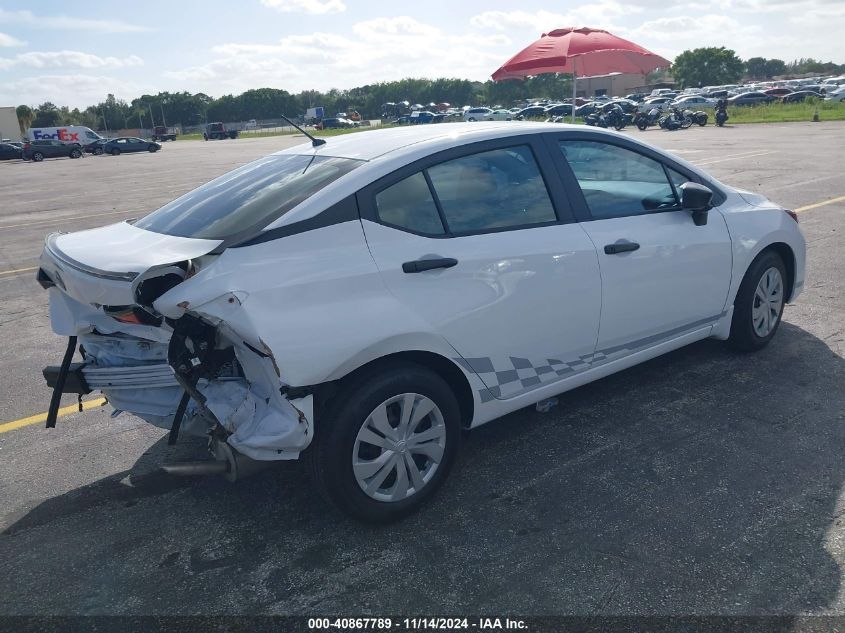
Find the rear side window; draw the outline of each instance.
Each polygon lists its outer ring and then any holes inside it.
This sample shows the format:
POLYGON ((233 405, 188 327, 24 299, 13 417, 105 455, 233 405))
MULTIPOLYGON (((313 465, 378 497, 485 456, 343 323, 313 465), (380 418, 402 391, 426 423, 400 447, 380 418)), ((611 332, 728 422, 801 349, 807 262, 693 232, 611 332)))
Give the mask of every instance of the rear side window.
POLYGON ((444 234, 445 230, 430 190, 422 172, 417 172, 380 192, 375 197, 377 210, 380 220, 388 224, 414 232, 435 235, 444 234))
POLYGON ((177 236, 211 239, 224 239, 235 236, 251 229, 262 228, 278 218, 327 185, 361 165, 364 161, 334 157, 282 154, 268 156, 243 166, 195 189, 136 222, 134 226, 154 232, 177 236))
POLYGON ((561 141, 560 148, 577 179, 593 219, 605 219, 630 216, 676 208, 679 204, 674 189, 661 163, 638 153, 609 143, 589 141, 561 141))
POLYGON ((441 163, 427 169, 450 232, 455 233, 475 232, 556 222, 557 218, 544 181, 529 146, 519 146, 478 153, 441 163))

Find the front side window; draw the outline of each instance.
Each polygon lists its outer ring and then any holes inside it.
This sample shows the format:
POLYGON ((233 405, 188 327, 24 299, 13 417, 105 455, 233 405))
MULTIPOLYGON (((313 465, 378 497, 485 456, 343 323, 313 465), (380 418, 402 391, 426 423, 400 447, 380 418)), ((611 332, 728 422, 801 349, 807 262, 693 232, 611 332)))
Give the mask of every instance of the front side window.
POLYGON ((676 208, 680 205, 673 186, 669 180, 661 163, 638 153, 619 146, 602 142, 578 141, 560 141, 560 149, 573 171, 581 189, 593 219, 604 219, 637 215, 676 208))
POLYGON ((546 187, 531 150, 528 146, 517 146, 478 153, 448 161, 429 168, 428 173, 440 204, 449 231, 453 233, 477 232, 510 227, 519 227, 554 222, 557 218, 546 187))
POLYGON ((250 229, 262 228, 283 215, 321 189, 362 164, 361 160, 323 156, 282 154, 268 156, 243 166, 195 189, 136 222, 134 226, 154 232, 177 236, 210 239, 227 239, 250 229))

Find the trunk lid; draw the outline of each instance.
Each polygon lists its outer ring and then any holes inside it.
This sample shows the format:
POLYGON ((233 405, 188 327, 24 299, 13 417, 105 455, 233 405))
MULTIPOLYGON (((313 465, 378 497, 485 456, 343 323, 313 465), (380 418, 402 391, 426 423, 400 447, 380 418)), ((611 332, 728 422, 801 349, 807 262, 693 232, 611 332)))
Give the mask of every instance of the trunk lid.
POLYGON ((213 240, 173 236, 139 229, 126 221, 108 226, 66 234, 52 234, 47 239, 40 260, 41 271, 59 288, 78 302, 95 306, 123 306, 136 304, 135 292, 138 284, 146 279, 172 271, 185 277, 185 270, 174 266, 209 253, 221 244, 221 240, 213 240))

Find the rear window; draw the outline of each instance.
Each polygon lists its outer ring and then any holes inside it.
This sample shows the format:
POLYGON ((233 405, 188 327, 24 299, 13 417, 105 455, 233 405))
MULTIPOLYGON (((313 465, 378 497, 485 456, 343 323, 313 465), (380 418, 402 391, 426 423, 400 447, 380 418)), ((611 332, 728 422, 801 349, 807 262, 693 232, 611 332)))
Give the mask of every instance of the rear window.
POLYGON ((154 232, 177 236, 224 240, 252 229, 260 229, 275 220, 330 183, 361 165, 364 161, 345 158, 301 155, 272 155, 250 163, 209 182, 175 200, 136 222, 135 226, 154 232))

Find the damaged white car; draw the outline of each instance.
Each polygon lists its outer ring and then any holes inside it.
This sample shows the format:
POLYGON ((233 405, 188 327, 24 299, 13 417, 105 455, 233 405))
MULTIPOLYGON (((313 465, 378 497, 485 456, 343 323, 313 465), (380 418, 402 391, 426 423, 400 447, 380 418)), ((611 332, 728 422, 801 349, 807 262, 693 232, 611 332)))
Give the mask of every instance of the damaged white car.
POLYGON ((113 407, 169 429, 172 442, 181 434, 208 436, 214 457, 201 472, 220 471, 235 479, 263 463, 309 455, 318 487, 343 510, 363 520, 385 521, 403 516, 425 501, 445 478, 456 455, 461 428, 469 428, 706 337, 727 339, 740 350, 758 350, 775 335, 785 303, 796 298, 804 282, 805 246, 795 215, 760 196, 725 186, 680 159, 618 134, 557 125, 488 123, 379 130, 300 145, 247 164, 196 189, 143 218, 92 230, 48 236, 37 278, 49 290, 53 331, 70 339, 62 364, 44 371, 54 391, 49 423, 53 424, 62 393, 103 392, 113 407))

